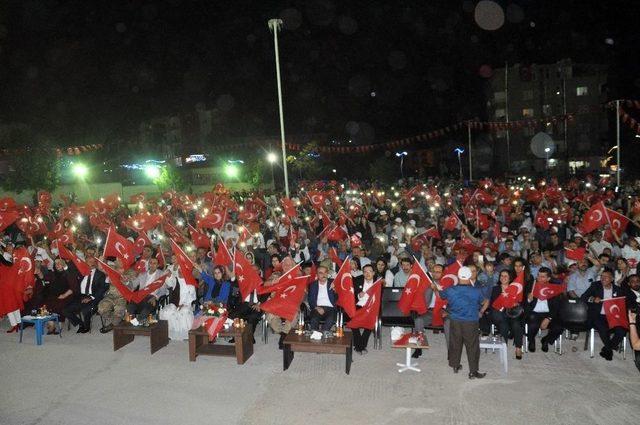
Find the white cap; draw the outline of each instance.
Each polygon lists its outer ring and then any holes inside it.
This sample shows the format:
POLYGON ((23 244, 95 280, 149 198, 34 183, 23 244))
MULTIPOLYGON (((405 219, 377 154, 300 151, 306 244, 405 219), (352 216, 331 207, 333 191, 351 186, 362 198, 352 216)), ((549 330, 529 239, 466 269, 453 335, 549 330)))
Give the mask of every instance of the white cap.
POLYGON ((398 218, 395 218, 395 222, 400 223, 402 222, 402 219, 400 217, 396 217, 398 218))
POLYGON ((382 216, 385 215, 387 215, 387 212, 385 210, 381 210, 379 214, 382 216))
POLYGON ((414 212, 414 210, 412 209, 408 209, 407 212, 409 214, 413 214, 414 212))
POLYGON ((584 238, 582 237, 584 236, 579 233, 575 233, 573 237, 575 238, 579 237, 580 238, 584 238))
POLYGON ((416 221, 412 219, 413 220, 409 220, 409 224, 413 226, 417 225, 416 224, 416 221))
POLYGON ((458 271, 458 278, 460 279, 467 280, 471 278, 472 274, 471 270, 469 267, 463 266, 458 271))
POLYGON ((504 233, 508 233, 509 231, 508 227, 507 226, 503 226, 501 229, 501 232, 504 233))
POLYGON ((362 235, 361 232, 355 232, 355 235, 359 237, 358 238, 362 239, 362 235))

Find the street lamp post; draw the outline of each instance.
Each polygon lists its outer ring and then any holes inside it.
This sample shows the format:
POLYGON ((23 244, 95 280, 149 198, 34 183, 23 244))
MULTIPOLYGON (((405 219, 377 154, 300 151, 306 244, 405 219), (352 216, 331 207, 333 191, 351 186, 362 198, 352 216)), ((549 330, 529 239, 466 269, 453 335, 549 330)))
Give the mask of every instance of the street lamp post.
POLYGON ((457 148, 453 151, 457 153, 458 160, 459 166, 459 177, 462 182, 463 180, 463 172, 462 167, 461 154, 464 153, 464 149, 462 148, 457 148))
POLYGON ((274 35, 274 44, 276 68, 278 96, 279 111, 281 138, 282 158, 283 164, 285 188, 286 197, 289 197, 288 172, 287 168, 284 123, 283 113, 282 96, 281 80, 279 58, 278 33, 283 23, 282 19, 270 19, 268 22, 268 26, 274 35))
POLYGON ((403 163, 404 159, 408 154, 406 151, 401 151, 403 152, 396 152, 396 157, 400 157, 400 167, 402 179, 404 179, 403 163))
POLYGON ((549 154, 551 150, 551 148, 549 147, 545 147, 545 149, 544 149, 546 161, 545 162, 545 169, 548 170, 549 166, 549 154))

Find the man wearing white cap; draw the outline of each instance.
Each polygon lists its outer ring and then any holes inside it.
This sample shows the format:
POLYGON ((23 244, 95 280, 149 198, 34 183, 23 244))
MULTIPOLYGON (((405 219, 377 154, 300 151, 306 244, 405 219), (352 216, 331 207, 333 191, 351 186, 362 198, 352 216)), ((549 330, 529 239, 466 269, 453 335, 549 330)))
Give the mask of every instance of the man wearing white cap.
POLYGON ((472 286, 471 282, 472 272, 470 268, 463 266, 458 271, 458 284, 444 289, 434 284, 432 288, 440 293, 441 298, 448 301, 447 309, 450 320, 449 348, 449 363, 455 374, 463 367, 460 363, 463 345, 465 346, 469 365, 469 379, 483 378, 486 374, 478 371, 480 354, 479 337, 479 320, 489 305, 489 301, 484 298, 479 288, 472 286))

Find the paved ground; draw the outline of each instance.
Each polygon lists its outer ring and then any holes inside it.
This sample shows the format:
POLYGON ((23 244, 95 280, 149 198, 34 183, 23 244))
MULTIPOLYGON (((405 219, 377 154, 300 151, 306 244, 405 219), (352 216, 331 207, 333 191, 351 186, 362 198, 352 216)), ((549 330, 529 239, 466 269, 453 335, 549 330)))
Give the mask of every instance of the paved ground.
POLYGON ((288 371, 282 372, 282 356, 273 337, 267 346, 258 341, 254 355, 244 366, 236 366, 234 358, 201 357, 195 363, 189 362, 187 342, 174 342, 150 357, 148 339, 140 338, 117 352, 113 352, 111 335, 64 333, 62 339, 48 335, 43 346, 34 346, 33 329, 25 330, 25 341, 18 345, 16 334, 6 334, 7 323, 3 320, 0 338, 0 380, 3 390, 0 400, 0 423, 5 424, 198 424, 414 424, 420 422, 439 424, 636 424, 640 415, 640 377, 630 354, 625 362, 618 353, 610 363, 596 356, 593 360, 582 349, 582 340, 566 344, 568 352, 562 356, 552 353, 525 354, 524 360, 517 362, 510 353, 510 371, 506 377, 501 374, 497 354, 488 353, 481 356, 481 369, 488 372, 487 379, 470 381, 467 377, 467 364, 459 375, 454 375, 446 365, 443 335, 428 335, 432 347, 420 361, 423 372, 398 373, 395 363, 403 359, 403 351, 390 348, 386 331, 383 350, 370 350, 369 355, 356 357, 349 377, 344 372, 344 357, 298 353, 288 371), (577 352, 570 351, 573 346, 581 347, 577 352))

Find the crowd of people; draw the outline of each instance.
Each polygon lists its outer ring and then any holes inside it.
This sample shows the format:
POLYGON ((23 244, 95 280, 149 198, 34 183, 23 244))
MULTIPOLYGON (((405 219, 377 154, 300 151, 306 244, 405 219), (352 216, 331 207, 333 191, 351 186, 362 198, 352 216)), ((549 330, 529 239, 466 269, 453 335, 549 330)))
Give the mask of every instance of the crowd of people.
MULTIPOLYGON (((301 314, 310 328, 326 331, 349 321, 349 317, 338 319, 345 306, 344 294, 337 290, 336 274, 347 260, 355 311, 370 307, 370 291, 376 286, 408 288, 416 263, 425 273, 415 287, 421 300, 407 310, 417 332, 431 326, 444 331, 449 349, 449 363, 455 373, 460 370, 461 339, 494 332, 513 342, 516 358, 521 360, 526 337, 528 353, 536 352, 539 329, 548 331, 538 341, 543 352, 566 330, 558 311, 563 300, 574 299, 589 305, 589 327, 596 329, 602 342, 601 357, 610 361, 628 330, 633 349, 640 350, 635 317, 640 296, 640 275, 636 274, 640 255, 640 185, 614 186, 606 180, 574 179, 562 183, 521 177, 506 181, 486 179, 467 185, 451 180, 402 181, 393 186, 373 183, 325 181, 299 182, 296 193, 288 199, 282 193, 230 192, 220 184, 200 196, 169 191, 154 197, 138 194, 125 201, 113 195, 79 204, 66 195, 55 201, 49 193, 39 192, 32 205, 17 205, 12 198, 0 198, 0 316, 8 316, 13 333, 23 316, 43 307, 76 325, 78 333, 89 332, 94 314, 101 316, 101 332, 108 333, 127 316, 145 321, 151 314, 168 321, 172 340, 185 339, 195 317, 207 303, 225 304, 231 318, 243 318, 255 329, 262 317, 280 338, 279 347, 301 314), (263 306, 287 278, 309 275, 304 303, 294 317, 262 310, 263 306), (240 254, 261 280, 246 293, 235 259, 240 254), (616 323, 605 309, 608 300, 624 300, 616 323), (474 308, 458 308, 457 300, 463 298, 474 308)), ((366 355, 372 328, 353 326, 355 352, 366 355)), ((467 347, 471 377, 480 377, 473 340, 467 347)))

